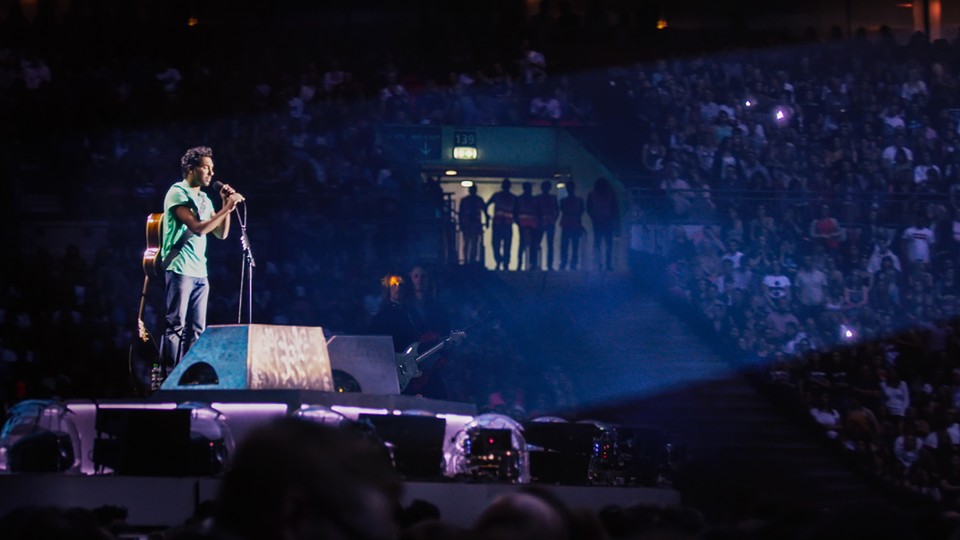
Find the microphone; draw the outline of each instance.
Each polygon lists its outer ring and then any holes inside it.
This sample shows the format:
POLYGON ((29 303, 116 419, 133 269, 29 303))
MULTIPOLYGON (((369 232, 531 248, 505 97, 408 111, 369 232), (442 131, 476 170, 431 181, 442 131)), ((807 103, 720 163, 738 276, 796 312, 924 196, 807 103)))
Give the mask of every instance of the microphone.
MULTIPOLYGON (((217 192, 219 193, 225 185, 220 181, 216 180, 211 183, 211 187, 217 192)), ((229 195, 236 193, 236 190, 229 188, 230 190, 229 195)), ((242 197, 240 202, 244 202, 242 197)))

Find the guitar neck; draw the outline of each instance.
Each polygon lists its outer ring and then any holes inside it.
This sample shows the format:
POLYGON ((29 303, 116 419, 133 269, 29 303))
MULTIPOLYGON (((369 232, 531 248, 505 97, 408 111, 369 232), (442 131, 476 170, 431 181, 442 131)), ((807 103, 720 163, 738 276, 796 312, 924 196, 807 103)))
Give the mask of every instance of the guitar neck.
POLYGON ((444 347, 452 338, 448 337, 442 340, 437 344, 433 346, 426 351, 419 355, 416 360, 418 362, 430 356, 438 351, 444 347))
POLYGON ((417 356, 416 361, 417 363, 434 354, 445 346, 450 342, 465 334, 461 331, 450 333, 438 343, 429 348, 428 350, 417 356))
POLYGON ((145 276, 141 295, 139 305, 137 320, 142 320, 145 307, 149 284, 150 279, 149 276, 145 276))

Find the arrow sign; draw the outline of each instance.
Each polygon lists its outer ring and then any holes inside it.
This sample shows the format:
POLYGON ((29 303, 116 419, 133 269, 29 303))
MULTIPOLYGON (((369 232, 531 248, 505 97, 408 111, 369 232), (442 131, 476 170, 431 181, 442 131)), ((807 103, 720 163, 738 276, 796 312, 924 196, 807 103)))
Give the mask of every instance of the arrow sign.
POLYGON ((441 160, 442 131, 440 126, 394 126, 381 126, 380 131, 381 139, 386 147, 399 158, 415 161, 437 161, 441 160))

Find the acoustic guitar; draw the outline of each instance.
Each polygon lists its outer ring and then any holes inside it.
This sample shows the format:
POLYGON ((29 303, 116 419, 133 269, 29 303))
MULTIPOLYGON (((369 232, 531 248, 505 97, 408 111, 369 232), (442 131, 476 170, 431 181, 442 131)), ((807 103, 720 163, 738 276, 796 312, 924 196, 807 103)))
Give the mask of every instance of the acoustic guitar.
POLYGON ((163 272, 160 260, 162 223, 163 213, 154 213, 147 216, 146 225, 146 247, 142 259, 142 265, 144 272, 144 279, 137 317, 137 338, 131 343, 128 359, 129 372, 134 389, 137 393, 142 395, 158 389, 163 377, 159 374, 160 360, 159 348, 143 321, 143 317, 151 278, 159 278, 163 272))

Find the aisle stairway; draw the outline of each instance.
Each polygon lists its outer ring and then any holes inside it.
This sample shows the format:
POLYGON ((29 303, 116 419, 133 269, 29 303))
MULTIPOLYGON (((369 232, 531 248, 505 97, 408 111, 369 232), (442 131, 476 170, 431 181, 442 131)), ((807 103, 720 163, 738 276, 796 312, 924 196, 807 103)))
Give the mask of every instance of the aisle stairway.
POLYGON ((561 363, 577 384, 580 404, 578 415, 633 426, 653 426, 663 429, 673 444, 686 448, 689 474, 677 477, 677 484, 694 503, 749 506, 786 504, 795 507, 880 503, 884 500, 869 483, 849 470, 814 432, 784 415, 690 329, 689 325, 665 309, 658 301, 633 289, 626 273, 534 273, 500 272, 499 294, 515 315, 518 338, 525 344, 529 362, 561 363))

